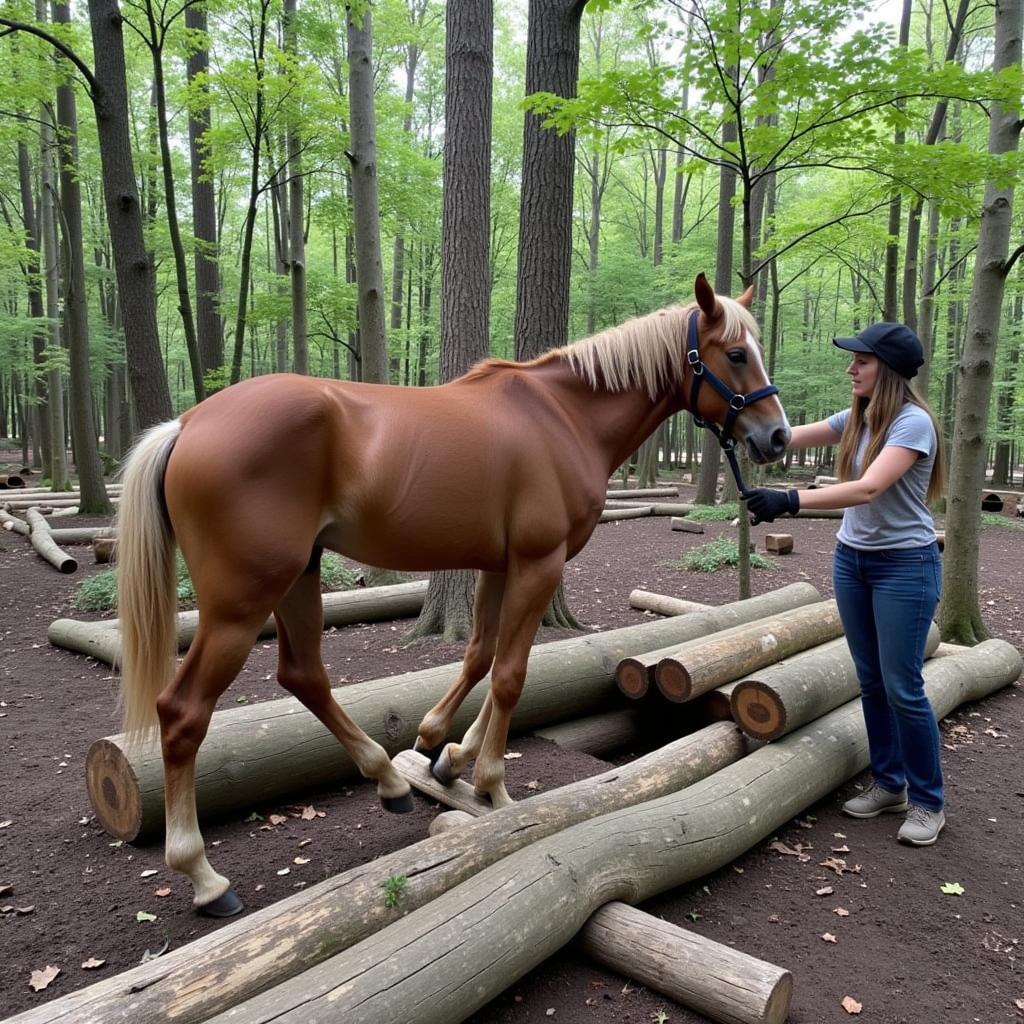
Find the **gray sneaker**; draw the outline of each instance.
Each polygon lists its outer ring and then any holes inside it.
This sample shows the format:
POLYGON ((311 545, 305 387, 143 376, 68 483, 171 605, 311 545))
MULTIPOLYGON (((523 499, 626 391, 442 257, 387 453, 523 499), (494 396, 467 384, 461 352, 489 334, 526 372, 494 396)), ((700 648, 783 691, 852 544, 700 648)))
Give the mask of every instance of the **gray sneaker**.
POLYGON ((849 816, 862 819, 875 817, 882 813, 907 811, 908 807, 906 788, 897 793, 892 792, 884 788, 877 783, 873 783, 859 795, 845 802, 842 807, 842 811, 849 816))
POLYGON ((900 842, 911 845, 922 846, 931 845, 935 843, 946 822, 943 810, 933 811, 912 803, 903 824, 898 831, 897 837, 900 842))

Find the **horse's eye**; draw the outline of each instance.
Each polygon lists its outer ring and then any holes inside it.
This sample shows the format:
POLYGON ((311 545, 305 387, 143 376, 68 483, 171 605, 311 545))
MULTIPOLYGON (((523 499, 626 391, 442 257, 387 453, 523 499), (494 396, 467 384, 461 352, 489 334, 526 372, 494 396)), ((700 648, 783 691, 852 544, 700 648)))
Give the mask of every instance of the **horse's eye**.
POLYGON ((733 364, 744 364, 747 360, 745 349, 734 349, 727 352, 727 357, 733 364))

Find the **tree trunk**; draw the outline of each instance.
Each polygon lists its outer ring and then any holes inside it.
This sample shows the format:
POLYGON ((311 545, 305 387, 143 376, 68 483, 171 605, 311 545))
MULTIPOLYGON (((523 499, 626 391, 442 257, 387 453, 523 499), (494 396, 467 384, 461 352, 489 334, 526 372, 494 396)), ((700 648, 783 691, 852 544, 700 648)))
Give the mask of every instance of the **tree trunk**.
MULTIPOLYGON (((77 111, 73 85, 67 80, 57 88, 58 151, 60 159, 61 222, 64 236, 65 300, 64 320, 70 356, 70 404, 75 453, 81 493, 80 512, 109 515, 111 508, 105 489, 93 414, 88 312, 83 245, 80 177, 79 173, 77 111)), ((71 23, 70 6, 53 2, 53 20, 55 24, 71 23)))
POLYGON ((385 384, 389 381, 388 347, 385 326, 378 199, 372 46, 372 15, 370 6, 365 4, 360 15, 355 15, 352 8, 346 8, 349 68, 350 150, 347 154, 350 163, 354 217, 355 251, 362 381, 385 384))
MULTIPOLYGON (((207 13, 205 1, 187 6, 185 13, 185 25, 199 44, 189 51, 186 72, 189 85, 196 102, 189 105, 189 140, 193 219, 193 230, 195 237, 196 325, 200 360, 205 376, 220 369, 224 364, 223 326, 219 310, 220 279, 216 200, 212 169, 208 165, 211 149, 208 133, 211 121, 209 91, 205 79, 209 66, 209 40, 207 34, 207 13)), ((203 384, 211 384, 207 376, 203 384)))
MULTIPOLYGON (((958 369, 959 383, 947 503, 944 591, 938 616, 944 640, 970 645, 987 636, 978 601, 978 537, 980 525, 980 496, 984 481, 988 417, 1012 220, 1013 186, 1001 187, 991 180, 986 187, 975 265, 964 354, 958 369)), ((1021 62, 1021 37, 1024 7, 1019 0, 997 0, 993 70, 997 72, 1021 62)), ((993 155, 1017 153, 1022 124, 1017 109, 991 105, 988 152, 993 155)))
MULTIPOLYGON (((663 797, 572 826, 501 859, 435 900, 292 980, 233 1008, 230 1019, 238 1024, 314 1019, 320 1024, 399 1020, 411 1024, 458 1024, 569 942, 598 908, 615 899, 635 904, 720 869, 865 768, 868 763, 867 737, 859 702, 851 703, 780 742, 763 747, 698 782, 663 797)), ((1016 679, 1022 667, 1020 655, 1006 642, 991 641, 976 652, 940 661, 927 692, 940 718, 966 700, 977 700, 1016 679)))
POLYGON ((174 417, 161 354, 157 322, 155 276, 152 260, 145 247, 142 216, 129 137, 128 106, 122 20, 117 0, 88 0, 98 93, 94 98, 98 130, 107 220, 113 247, 119 298, 123 308, 133 311, 125 320, 125 340, 129 379, 140 429, 174 417))
MULTIPOLYGON (((901 195, 895 191, 890 198, 888 218, 888 238, 885 251, 883 320, 890 322, 897 322, 899 309, 898 296, 899 241, 901 218, 901 195)), ((903 0, 898 39, 898 45, 904 50, 908 48, 912 8, 912 0, 903 0)), ((894 130, 894 149, 898 152, 905 143, 905 129, 901 126, 894 130)), ((901 112, 905 106, 905 100, 896 100, 896 106, 901 112)))
POLYGON ((938 255, 938 241, 940 210, 938 202, 930 202, 928 220, 925 260, 923 269, 920 306, 917 332, 921 341, 925 361, 918 371, 916 386, 922 397, 928 399, 931 366, 933 357, 935 326, 935 300, 934 293, 938 255))
MULTIPOLYGON (((291 290, 293 369, 296 373, 308 375, 310 371, 307 326, 304 181, 302 167, 302 142, 300 130, 301 104, 297 99, 290 116, 286 138, 289 198, 289 261, 291 290)), ((298 61, 298 39, 296 22, 297 0, 284 0, 283 19, 284 49, 294 62, 298 61)), ((296 82, 296 89, 301 94, 301 88, 296 82)))

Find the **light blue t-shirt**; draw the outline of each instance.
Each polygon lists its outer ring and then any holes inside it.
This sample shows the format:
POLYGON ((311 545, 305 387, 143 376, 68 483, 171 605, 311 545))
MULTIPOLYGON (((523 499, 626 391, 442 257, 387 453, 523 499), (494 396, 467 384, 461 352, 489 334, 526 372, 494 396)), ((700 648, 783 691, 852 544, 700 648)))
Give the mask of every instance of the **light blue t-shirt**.
MULTIPOLYGON (((895 417, 886 435, 884 446, 902 447, 919 452, 920 456, 907 472, 883 493, 868 503, 846 508, 837 539, 850 547, 867 550, 923 547, 936 541, 934 521, 926 503, 926 496, 938 446, 931 418, 925 409, 908 402, 895 417)), ((869 431, 864 427, 853 465, 855 477, 861 477, 863 460, 869 440, 869 431)), ((846 409, 828 418, 829 425, 837 432, 842 433, 851 412, 846 409)))

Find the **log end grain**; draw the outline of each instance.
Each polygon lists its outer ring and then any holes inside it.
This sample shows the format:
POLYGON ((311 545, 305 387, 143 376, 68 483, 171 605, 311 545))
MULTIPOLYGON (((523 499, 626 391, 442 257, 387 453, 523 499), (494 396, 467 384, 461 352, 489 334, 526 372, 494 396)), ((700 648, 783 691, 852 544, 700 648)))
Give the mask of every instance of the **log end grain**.
POLYGON ((732 718, 749 737, 765 741, 774 740, 785 734, 787 727, 787 718, 785 706, 777 693, 767 686, 755 680, 745 680, 736 685, 731 695, 732 718))
POLYGON ((139 781, 130 762, 120 747, 104 738, 94 742, 89 749, 86 760, 86 784, 91 803, 101 825, 113 836, 127 842, 133 841, 140 833, 143 817, 139 781))
POLYGON ((783 555, 791 553, 794 548, 793 535, 780 533, 778 534, 767 534, 764 539, 765 543, 765 548, 767 552, 783 555))
POLYGON ((105 564, 116 560, 116 538, 110 537, 96 537, 93 541, 93 551, 96 564, 105 564))
POLYGON ((666 658, 659 661, 655 669, 655 681, 658 689, 667 699, 675 703, 682 703, 688 701, 692 694, 692 684, 689 672, 681 662, 673 658, 666 658))
POLYGON ((618 689, 627 697, 633 700, 639 700, 647 694, 649 686, 649 668, 638 659, 626 658, 619 662, 615 671, 615 678, 618 689))

